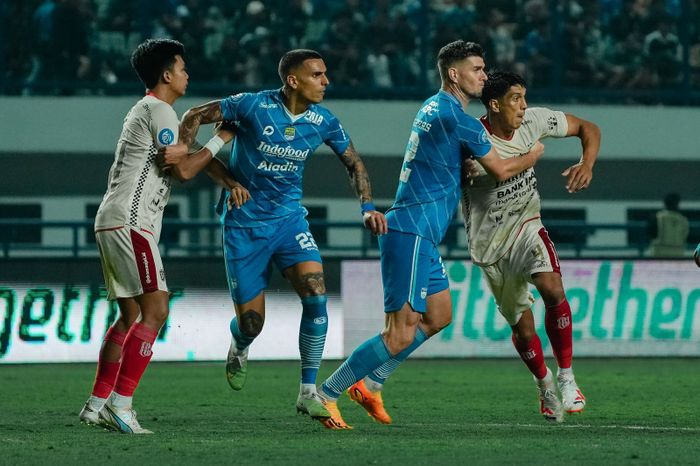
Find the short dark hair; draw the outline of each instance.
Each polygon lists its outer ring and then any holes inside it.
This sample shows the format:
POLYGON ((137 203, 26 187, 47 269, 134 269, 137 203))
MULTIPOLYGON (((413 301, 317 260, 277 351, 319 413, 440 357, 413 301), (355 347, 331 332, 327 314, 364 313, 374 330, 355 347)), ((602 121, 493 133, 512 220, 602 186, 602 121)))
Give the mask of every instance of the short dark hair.
POLYGON ((280 60, 278 67, 278 73, 282 82, 286 84, 286 78, 290 75, 291 71, 300 65, 305 61, 309 59, 322 59, 321 54, 311 49, 294 49, 285 53, 280 60))
POLYGON ((176 61, 176 55, 180 55, 184 60, 185 50, 183 44, 175 40, 169 39, 147 39, 138 46, 131 55, 131 64, 140 79, 148 89, 154 88, 158 83, 164 71, 171 69, 176 61))
POLYGON ((484 52, 482 47, 478 44, 474 42, 466 42, 463 40, 457 40, 446 45, 441 48, 438 54, 438 59, 437 64, 440 75, 443 80, 445 80, 447 75, 447 70, 456 62, 472 56, 484 57, 484 52))
POLYGON ((488 80, 485 83, 482 91, 481 100, 484 105, 488 108, 489 101, 493 99, 498 99, 504 96, 512 86, 519 85, 525 88, 527 87, 526 83, 523 77, 516 73, 500 71, 491 71, 487 73, 488 80))

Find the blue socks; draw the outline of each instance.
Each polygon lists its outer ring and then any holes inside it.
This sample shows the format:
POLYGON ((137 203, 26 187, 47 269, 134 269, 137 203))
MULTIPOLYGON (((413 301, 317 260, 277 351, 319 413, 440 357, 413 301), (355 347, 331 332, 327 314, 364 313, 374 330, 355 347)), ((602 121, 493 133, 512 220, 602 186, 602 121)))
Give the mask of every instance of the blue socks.
POLYGON ((390 360, 391 356, 380 334, 376 335, 360 345, 327 380, 323 383, 322 388, 323 392, 330 398, 336 400, 342 392, 346 390, 357 381, 363 378, 372 371, 390 360))
POLYGON ((315 384, 323 353, 328 326, 327 305, 327 298, 324 294, 319 296, 310 296, 301 299, 303 308, 299 333, 299 348, 301 359, 301 384, 315 384))
POLYGON ((372 381, 380 384, 384 384, 386 380, 412 352, 425 342, 428 338, 422 329, 418 325, 414 339, 414 341, 408 347, 371 372, 368 376, 372 381))

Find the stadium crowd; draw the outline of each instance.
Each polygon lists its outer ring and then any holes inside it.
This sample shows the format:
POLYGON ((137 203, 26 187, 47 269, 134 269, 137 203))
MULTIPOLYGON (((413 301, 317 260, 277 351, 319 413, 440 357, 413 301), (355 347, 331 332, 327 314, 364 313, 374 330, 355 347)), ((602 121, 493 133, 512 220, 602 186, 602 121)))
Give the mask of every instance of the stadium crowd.
POLYGON ((289 48, 306 47, 321 51, 329 67, 331 81, 342 94, 343 88, 354 96, 420 96, 438 81, 431 58, 444 43, 460 38, 480 42, 487 52, 489 67, 515 71, 525 76, 532 88, 561 88, 645 90, 700 89, 700 0, 404 0, 148 0, 29 0, 0 3, 0 92, 6 94, 105 94, 133 92, 134 80, 126 58, 144 37, 166 37, 178 39, 186 45, 193 93, 205 93, 213 89, 256 89, 277 84, 277 58, 289 48))

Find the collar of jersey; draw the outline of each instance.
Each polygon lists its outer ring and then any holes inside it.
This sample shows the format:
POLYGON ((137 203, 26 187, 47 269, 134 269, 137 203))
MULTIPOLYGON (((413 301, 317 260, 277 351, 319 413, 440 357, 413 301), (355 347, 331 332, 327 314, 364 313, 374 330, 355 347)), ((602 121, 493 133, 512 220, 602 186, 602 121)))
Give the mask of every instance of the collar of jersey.
POLYGON ((461 104, 457 98, 455 96, 448 92, 441 89, 440 89, 438 93, 439 96, 444 97, 453 102, 453 103, 461 108, 461 104))
POLYGON ((282 98, 283 92, 281 87, 277 92, 271 94, 271 97, 276 100, 287 116, 288 116, 292 123, 295 123, 306 115, 311 108, 311 106, 305 111, 302 113, 297 115, 293 115, 289 109, 288 109, 284 103, 284 99, 282 98))

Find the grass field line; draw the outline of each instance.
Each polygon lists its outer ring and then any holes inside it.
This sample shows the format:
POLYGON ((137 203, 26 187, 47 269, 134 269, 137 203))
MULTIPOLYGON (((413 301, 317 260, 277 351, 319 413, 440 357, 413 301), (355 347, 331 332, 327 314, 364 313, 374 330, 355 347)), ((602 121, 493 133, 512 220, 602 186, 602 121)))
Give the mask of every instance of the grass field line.
POLYGON ((650 431, 688 432, 700 432, 700 427, 683 427, 661 426, 620 425, 604 425, 582 424, 554 424, 550 423, 536 424, 508 423, 476 423, 470 425, 478 427, 511 428, 535 428, 537 429, 550 428, 554 425, 560 428, 570 428, 574 429, 578 428, 591 429, 609 429, 613 430, 618 429, 627 430, 650 431))

